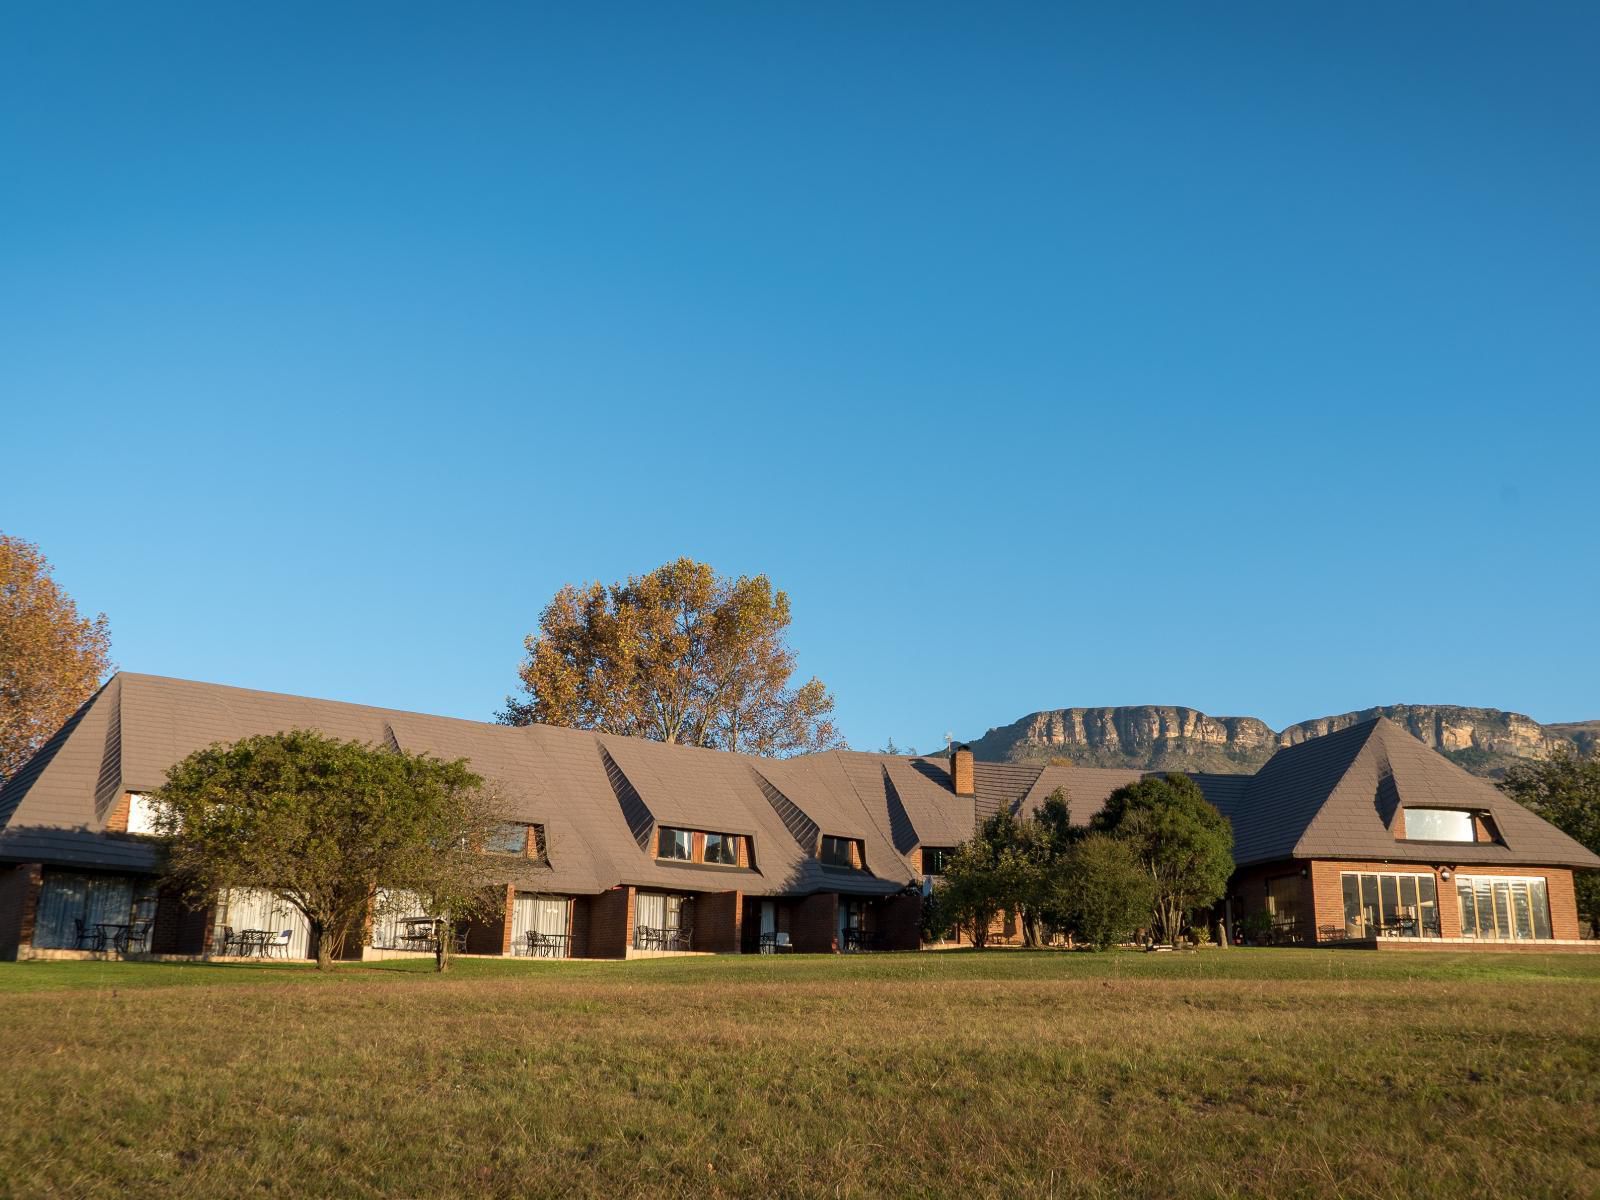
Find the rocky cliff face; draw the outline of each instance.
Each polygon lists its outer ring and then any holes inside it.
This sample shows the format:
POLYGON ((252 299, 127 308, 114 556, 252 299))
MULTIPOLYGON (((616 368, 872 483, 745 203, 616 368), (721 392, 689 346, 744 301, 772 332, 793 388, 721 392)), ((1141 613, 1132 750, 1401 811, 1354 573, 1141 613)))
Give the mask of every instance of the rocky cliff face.
POLYGON ((1600 743, 1600 721, 1543 726, 1526 716, 1501 710, 1445 705, 1389 705, 1304 721, 1277 732, 1254 717, 1214 717, 1188 707, 1146 706, 1060 709, 1034 713, 1008 726, 991 730, 971 744, 980 759, 995 761, 1059 759, 1084 765, 1245 772, 1257 770, 1281 746, 1294 745, 1381 715, 1395 721, 1419 739, 1475 773, 1496 777, 1518 759, 1544 757, 1564 743, 1591 754, 1600 743))

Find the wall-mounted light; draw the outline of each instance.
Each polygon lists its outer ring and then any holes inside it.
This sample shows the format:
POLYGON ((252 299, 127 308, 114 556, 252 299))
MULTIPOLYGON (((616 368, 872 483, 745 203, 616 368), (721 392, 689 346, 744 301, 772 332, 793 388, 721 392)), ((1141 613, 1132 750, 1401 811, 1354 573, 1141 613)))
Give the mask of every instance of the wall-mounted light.
POLYGON ((1452 869, 1449 867, 1438 867, 1440 879, 1444 882, 1449 882, 1452 876, 1452 869))

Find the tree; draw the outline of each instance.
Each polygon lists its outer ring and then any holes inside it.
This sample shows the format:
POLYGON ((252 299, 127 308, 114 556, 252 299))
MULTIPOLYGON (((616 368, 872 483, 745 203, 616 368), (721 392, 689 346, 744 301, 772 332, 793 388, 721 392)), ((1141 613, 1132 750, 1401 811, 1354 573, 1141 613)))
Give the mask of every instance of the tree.
POLYGON ((1007 810, 986 819, 974 838, 961 845, 946 863, 943 881, 935 890, 935 905, 947 920, 956 925, 970 925, 975 948, 986 946, 990 924, 1005 910, 1024 918, 1035 909, 1041 886, 1036 837, 1028 822, 1019 821, 1007 810))
MULTIPOLYGON (((1559 747, 1548 759, 1520 762, 1510 767, 1499 786, 1514 799, 1592 851, 1600 854, 1600 759, 1583 757, 1572 747, 1559 747)), ((1593 935, 1600 938, 1600 870, 1575 872, 1578 909, 1588 919, 1593 935)))
MULTIPOLYGON (((170 839, 168 879, 196 902, 205 903, 227 888, 254 887, 272 891, 305 915, 315 942, 319 970, 342 955, 347 938, 363 927, 376 888, 413 891, 440 905, 429 912, 449 925, 489 902, 484 890, 493 882, 493 865, 481 854, 485 838, 495 823, 491 795, 463 760, 446 761, 297 730, 201 749, 172 767, 156 796, 158 830, 170 839)), ((444 970, 448 951, 441 947, 437 965, 444 970)))
POLYGON ((509 697, 498 719, 509 725, 545 723, 778 757, 843 744, 831 718, 834 700, 817 678, 791 688, 796 659, 784 640, 791 621, 789 599, 762 575, 734 579, 718 576, 709 565, 683 558, 621 583, 563 587, 541 614, 539 631, 526 638, 526 657, 519 670, 524 698, 509 697))
POLYGON ((1071 927, 1086 941, 1102 950, 1128 939, 1149 920, 1155 900, 1155 885, 1132 843, 1095 832, 1074 844, 1064 858, 1061 881, 1062 905, 1071 927))
POLYGON ((50 565, 34 544, 0 534, 0 783, 26 763, 93 693, 110 671, 108 624, 104 613, 91 618, 81 617, 75 604, 52 579, 50 565))
POLYGON ((1223 895, 1233 870, 1231 825, 1205 798, 1198 785, 1186 775, 1173 773, 1161 778, 1148 778, 1115 790, 1091 823, 1091 828, 1130 843, 1153 884, 1153 923, 1159 938, 1175 944, 1190 911, 1212 904, 1223 895))

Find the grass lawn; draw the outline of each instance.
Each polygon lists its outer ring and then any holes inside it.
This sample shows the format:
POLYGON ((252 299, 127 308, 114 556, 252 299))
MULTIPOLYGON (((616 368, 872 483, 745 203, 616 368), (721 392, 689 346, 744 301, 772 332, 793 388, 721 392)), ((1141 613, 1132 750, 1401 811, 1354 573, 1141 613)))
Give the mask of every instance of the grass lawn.
POLYGON ((608 964, 463 961, 441 978, 411 962, 345 966, 324 977, 306 967, 72 963, 0 964, 0 1196, 128 1196, 1049 1196, 1588 1197, 1600 1192, 1600 957, 1233 950, 1179 956, 998 951, 825 958, 703 958, 608 964))

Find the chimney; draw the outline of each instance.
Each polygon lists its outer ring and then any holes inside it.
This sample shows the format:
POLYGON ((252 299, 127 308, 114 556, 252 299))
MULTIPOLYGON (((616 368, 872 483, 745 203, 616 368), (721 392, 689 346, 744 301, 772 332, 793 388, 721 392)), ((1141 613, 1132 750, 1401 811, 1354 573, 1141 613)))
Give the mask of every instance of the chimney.
POLYGON ((973 755, 969 745, 961 744, 953 747, 950 754, 950 771, 954 793, 960 796, 975 796, 973 760, 973 755))

